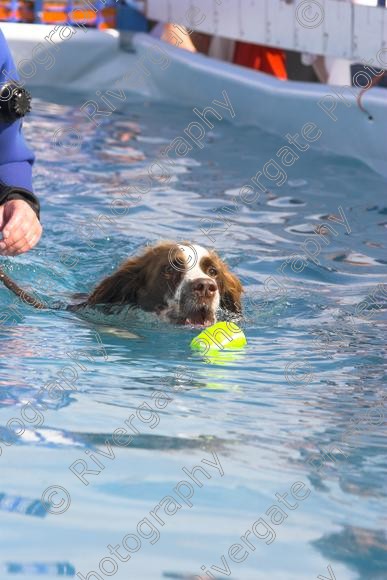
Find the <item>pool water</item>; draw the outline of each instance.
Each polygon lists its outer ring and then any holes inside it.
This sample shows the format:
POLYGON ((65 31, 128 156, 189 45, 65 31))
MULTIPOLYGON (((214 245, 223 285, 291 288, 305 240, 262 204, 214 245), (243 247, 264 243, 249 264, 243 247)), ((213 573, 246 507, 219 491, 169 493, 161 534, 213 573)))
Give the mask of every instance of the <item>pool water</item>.
POLYGON ((283 137, 219 122, 207 133, 204 149, 194 148, 173 167, 171 183, 154 181, 152 189, 125 214, 86 235, 87 224, 108 211, 119 190, 141 177, 160 153, 192 120, 192 110, 133 98, 97 128, 78 111, 88 95, 43 95, 37 97, 34 112, 25 124, 27 138, 36 151, 35 186, 42 202, 43 240, 31 253, 0 262, 20 284, 34 290, 50 304, 71 302, 73 293, 86 293, 124 259, 158 240, 188 240, 216 249, 245 286, 243 327, 249 344, 243 351, 222 353, 207 361, 188 347, 198 329, 172 327, 132 312, 83 316, 63 310, 35 310, 17 301, 16 315, 8 316, 15 297, 0 286, 3 323, 0 327, 1 375, 1 547, 1 578, 74 576, 79 578, 160 579, 228 578, 243 580, 297 580, 323 577, 344 580, 385 579, 386 441, 383 437, 383 382, 385 378, 386 248, 387 211, 384 180, 359 162, 309 150, 288 170, 286 183, 261 194, 258 201, 232 211, 234 196, 284 144, 283 137), (292 256, 304 256, 305 241, 322 222, 333 226, 337 234, 321 238, 319 255, 299 262, 291 269, 292 256), (201 230, 203 224, 226 206, 228 220, 210 240, 201 230), (59 129, 73 127, 82 139, 68 137, 64 147, 52 142, 59 129), (362 312, 357 305, 373 294, 362 312))

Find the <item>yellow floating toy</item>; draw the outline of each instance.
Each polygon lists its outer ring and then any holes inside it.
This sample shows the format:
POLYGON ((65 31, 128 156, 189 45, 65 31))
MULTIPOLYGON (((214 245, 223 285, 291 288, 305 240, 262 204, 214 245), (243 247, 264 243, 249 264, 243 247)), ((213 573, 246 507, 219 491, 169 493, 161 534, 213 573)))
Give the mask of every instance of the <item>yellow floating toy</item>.
POLYGON ((190 345, 192 349, 203 355, 217 351, 242 349, 247 343, 247 341, 243 331, 234 323, 229 321, 221 321, 207 328, 191 341, 190 345))

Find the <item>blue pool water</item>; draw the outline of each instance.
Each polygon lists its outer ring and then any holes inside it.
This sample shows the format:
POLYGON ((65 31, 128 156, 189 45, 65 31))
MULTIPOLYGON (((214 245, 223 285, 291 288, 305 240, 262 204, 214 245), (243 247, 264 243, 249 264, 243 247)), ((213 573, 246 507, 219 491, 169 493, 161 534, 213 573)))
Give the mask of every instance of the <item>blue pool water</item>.
MULTIPOLYGON (((85 95, 40 97, 25 131, 38 156, 34 180, 43 205, 44 237, 36 250, 15 259, 0 259, 15 279, 51 303, 71 301, 72 293, 88 291, 128 256, 159 239, 189 240, 215 249, 244 282, 246 350, 221 355, 206 363, 188 347, 197 330, 160 325, 150 317, 124 315, 84 318, 66 311, 38 311, 19 303, 17 312, 0 326, 0 349, 2 356, 0 427, 1 435, 1 578, 75 576, 82 578, 93 570, 102 578, 154 580, 230 577, 235 580, 311 580, 319 576, 344 580, 385 579, 386 442, 383 438, 382 387, 385 371, 386 286, 376 287, 387 282, 385 182, 363 164, 308 150, 288 171, 288 180, 279 188, 275 184, 252 205, 242 204, 212 241, 201 232, 203 221, 225 206, 232 210, 232 197, 284 144, 283 138, 249 128, 236 128, 223 121, 207 134, 204 149, 195 148, 175 167, 171 184, 157 183, 129 212, 87 238, 84 226, 105 213, 120 189, 146 173, 146 168, 192 119, 192 110, 136 100, 96 128, 79 114, 85 95), (322 244, 317 265, 310 258, 301 272, 281 267, 292 254, 303 256, 302 244, 323 221, 332 225, 337 233, 322 244), (75 127, 83 139, 80 151, 52 146, 53 133, 64 127, 75 127), (68 468, 78 460, 86 461, 88 486, 68 468), (185 472, 200 464, 210 478, 197 471, 201 488, 185 472), (372 293, 375 301, 361 315, 355 306, 372 293), (326 218, 339 215, 341 206, 350 228, 326 218), (239 540, 261 518, 255 529, 264 539, 251 535, 239 540), (124 423, 136 412, 142 414, 132 422, 133 431, 124 423), (235 543, 242 544, 237 556, 228 550, 235 543), (46 391, 56 383, 60 387, 50 398, 46 391), (39 503, 44 492, 50 512, 39 503), (184 501, 178 493, 193 496, 184 501), (113 555, 118 544, 121 556, 113 555)), ((0 286, 0 301, 4 320, 15 298, 0 286)))

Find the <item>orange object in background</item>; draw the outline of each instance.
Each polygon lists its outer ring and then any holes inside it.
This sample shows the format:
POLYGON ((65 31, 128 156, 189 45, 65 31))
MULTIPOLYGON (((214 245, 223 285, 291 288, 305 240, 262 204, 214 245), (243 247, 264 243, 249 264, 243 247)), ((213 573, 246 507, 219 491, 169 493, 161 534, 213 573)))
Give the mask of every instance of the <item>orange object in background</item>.
MULTIPOLYGON (((55 0, 53 1, 47 1, 43 2, 43 11, 41 17, 41 22, 45 24, 50 24, 65 23, 70 19, 71 23, 76 22, 80 22, 85 25, 92 27, 96 25, 97 21, 96 13, 92 10, 87 8, 87 4, 80 1, 73 2, 72 8, 71 12, 65 12, 68 4, 65 0, 55 0)), ((116 23, 116 8, 112 7, 105 7, 100 10, 102 17, 98 23, 98 28, 114 28, 116 23)))
MULTIPOLYGON (((115 28, 116 24, 116 6, 110 6, 104 7, 97 13, 90 8, 81 0, 75 0, 72 4, 70 12, 68 8, 69 4, 66 0, 45 0, 42 5, 42 10, 39 14, 39 22, 46 24, 64 24, 68 23, 73 24, 78 22, 90 27, 107 28, 115 28)), ((34 2, 26 0, 19 0, 17 3, 17 8, 12 10, 9 0, 0 0, 0 21, 35 22, 34 2)), ((93 0, 91 0, 91 4, 94 5, 93 0)))
POLYGON ((13 21, 34 22, 33 1, 22 1, 18 2, 16 10, 12 10, 9 0, 0 0, 0 21, 13 21))
POLYGON ((264 72, 271 75, 275 76, 280 79, 287 80, 286 61, 286 57, 285 52, 279 49, 237 41, 235 47, 233 63, 264 72))

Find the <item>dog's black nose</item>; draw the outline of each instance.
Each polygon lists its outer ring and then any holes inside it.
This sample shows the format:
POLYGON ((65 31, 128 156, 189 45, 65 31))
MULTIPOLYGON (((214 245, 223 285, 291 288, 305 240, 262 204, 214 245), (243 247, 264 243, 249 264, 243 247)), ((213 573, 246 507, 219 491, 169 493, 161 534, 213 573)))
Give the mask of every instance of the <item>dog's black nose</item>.
POLYGON ((216 283, 212 280, 207 278, 200 278, 193 281, 192 289, 198 296, 202 297, 209 296, 213 295, 216 291, 217 287, 216 283))

